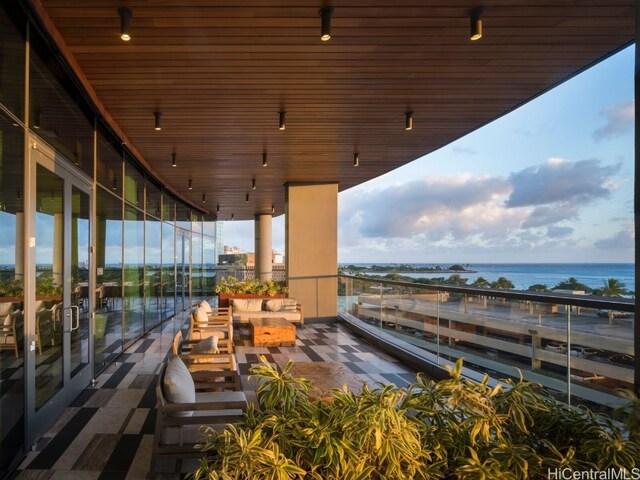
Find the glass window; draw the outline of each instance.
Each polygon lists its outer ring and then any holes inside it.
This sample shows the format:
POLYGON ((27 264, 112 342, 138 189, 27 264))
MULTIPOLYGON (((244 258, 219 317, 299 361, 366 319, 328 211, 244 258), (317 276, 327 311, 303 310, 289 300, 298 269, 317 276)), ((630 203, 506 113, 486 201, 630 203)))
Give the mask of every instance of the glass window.
POLYGON ((145 225, 145 277, 144 281, 145 287, 145 330, 149 330, 157 325, 162 319, 162 312, 160 306, 163 295, 161 283, 161 258, 162 236, 162 225, 160 221, 153 218, 147 215, 145 225))
POLYGON ((192 234, 191 255, 191 263, 192 297, 192 301, 196 303, 204 299, 204 291, 202 281, 202 235, 194 233, 192 234))
POLYGON ((93 178, 93 159, 94 117, 91 109, 82 96, 76 89, 75 85, 41 38, 32 30, 32 49, 30 59, 30 83, 29 87, 30 103, 30 127, 42 138, 53 146, 63 155, 93 178))
POLYGON ((0 102, 20 119, 24 119, 24 87, 25 39, 24 30, 26 23, 25 18, 17 18, 18 13, 16 7, 7 12, 4 8, 0 8, 0 102))
POLYGON ((203 233, 208 236, 215 237, 216 233, 216 224, 214 220, 205 218, 205 220, 203 224, 203 233))
POLYGON ((124 228, 123 290, 124 294, 124 336, 125 346, 127 346, 144 332, 144 217, 142 212, 128 205, 125 205, 123 228, 124 228))
POLYGON ((202 233, 202 216, 199 212, 192 211, 192 216, 191 214, 192 222, 192 231, 195 233, 202 233))
POLYGON ((24 220, 22 183, 23 175, 23 148, 24 142, 23 129, 13 126, 13 122, 0 111, 0 320, 11 333, 15 332, 15 336, 5 337, 0 354, 0 377, 2 381, 0 392, 0 443, 2 451, 0 458, 0 472, 6 471, 11 461, 22 453, 24 441, 24 356, 23 341, 24 323, 22 314, 23 298, 23 266, 24 242, 22 236, 24 220))
POLYGON ((140 170, 135 166, 133 158, 127 153, 125 153, 125 167, 124 190, 124 196, 125 200, 142 209, 144 206, 144 177, 140 170))
POLYGON ((175 221, 175 200, 171 196, 166 193, 163 193, 162 214, 162 220, 165 222, 169 222, 173 224, 175 221))
POLYGON ((146 183, 146 203, 145 210, 148 215, 151 215, 159 219, 161 218, 161 201, 162 197, 160 188, 153 183, 148 177, 146 183))
POLYGON ((180 202, 176 202, 176 224, 178 227, 187 231, 191 231, 191 210, 185 205, 180 202))
POLYGON ((102 123, 98 123, 98 129, 97 152, 97 160, 96 179, 101 185, 122 197, 122 186, 123 152, 119 140, 110 133, 102 123))
POLYGON ((215 238, 208 236, 203 236, 203 257, 202 284, 203 294, 205 299, 211 298, 214 294, 215 280, 215 269, 216 265, 215 250, 215 238))
POLYGON ((95 223, 96 237, 96 284, 98 293, 95 305, 95 368, 99 371, 114 360, 122 351, 122 209, 122 200, 114 196, 102 188, 98 188, 96 202, 96 219, 95 223))
POLYGON ((171 224, 163 222, 162 225, 162 266, 161 279, 163 296, 161 305, 162 309, 162 318, 165 319, 173 315, 175 310, 176 293, 175 274, 175 227, 171 224))

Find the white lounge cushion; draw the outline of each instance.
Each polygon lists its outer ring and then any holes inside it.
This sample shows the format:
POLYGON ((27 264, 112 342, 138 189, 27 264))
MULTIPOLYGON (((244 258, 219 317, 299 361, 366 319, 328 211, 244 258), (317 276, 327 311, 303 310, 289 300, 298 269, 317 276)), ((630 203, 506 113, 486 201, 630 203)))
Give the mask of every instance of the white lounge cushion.
POLYGON ((196 354, 215 354, 219 353, 218 342, 218 335, 213 335, 200 341, 191 348, 191 353, 196 354))
MULTIPOLYGON (((164 395, 167 401, 171 403, 194 403, 196 399, 195 385, 191 375, 186 366, 180 357, 176 356, 168 362, 164 377, 163 388, 164 395)), ((193 415, 193 411, 186 411, 184 412, 176 412, 171 415, 183 417, 193 415)))
POLYGON ((233 310, 241 312, 260 312, 262 309, 263 299, 231 299, 232 301, 233 310))
POLYGON ((13 324, 13 318, 11 314, 12 313, 10 313, 6 315, 6 316, 3 323, 4 326, 12 326, 13 324))
POLYGON ((212 309, 210 305, 206 300, 202 300, 199 304, 199 308, 204 308, 205 312, 209 313, 212 312, 212 309))

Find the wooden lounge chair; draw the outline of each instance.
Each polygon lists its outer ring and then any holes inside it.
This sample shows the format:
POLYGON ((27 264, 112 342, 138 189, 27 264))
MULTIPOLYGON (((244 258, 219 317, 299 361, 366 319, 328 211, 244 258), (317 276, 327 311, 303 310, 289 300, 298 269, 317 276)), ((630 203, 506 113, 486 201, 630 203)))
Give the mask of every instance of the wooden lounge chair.
MULTIPOLYGON (((157 404, 157 413, 149 477, 154 478, 156 473, 156 462, 159 457, 197 457, 202 455, 202 451, 195 448, 196 444, 203 441, 205 426, 220 430, 224 429, 226 425, 240 420, 248 402, 243 392, 233 391, 226 391, 203 393, 196 393, 193 379, 188 380, 189 375, 179 356, 162 365, 156 386, 157 404)), ((212 384, 213 388, 221 386, 212 384)))

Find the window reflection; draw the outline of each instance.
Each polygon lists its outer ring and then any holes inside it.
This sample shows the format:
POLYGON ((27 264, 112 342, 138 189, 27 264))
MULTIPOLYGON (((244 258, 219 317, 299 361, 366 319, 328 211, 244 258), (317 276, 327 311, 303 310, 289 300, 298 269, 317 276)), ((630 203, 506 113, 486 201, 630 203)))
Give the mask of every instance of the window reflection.
POLYGON ((101 188, 97 188, 96 205, 96 282, 97 290, 95 306, 95 366, 97 372, 105 365, 113 361, 122 351, 122 201, 101 188))
POLYGON ((124 297, 124 338, 126 346, 143 333, 144 329, 144 219, 142 212, 126 204, 123 227, 124 231, 124 257, 123 265, 124 281, 123 285, 124 297))

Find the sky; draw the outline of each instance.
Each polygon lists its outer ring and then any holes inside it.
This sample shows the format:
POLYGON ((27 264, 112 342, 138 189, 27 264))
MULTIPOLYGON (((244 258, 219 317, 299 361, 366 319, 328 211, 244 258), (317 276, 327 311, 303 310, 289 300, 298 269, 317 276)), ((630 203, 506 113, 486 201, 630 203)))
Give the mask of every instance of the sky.
MULTIPOLYGON (((339 193, 339 262, 467 263, 634 262, 633 199, 633 128, 634 114, 633 79, 634 49, 633 45, 497 120, 440 149, 391 172, 339 193)), ((253 251, 253 222, 224 222, 224 243, 253 251)), ((273 221, 273 248, 284 253, 284 215, 273 221)))

